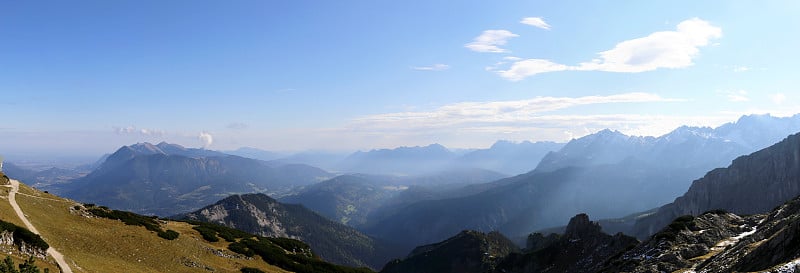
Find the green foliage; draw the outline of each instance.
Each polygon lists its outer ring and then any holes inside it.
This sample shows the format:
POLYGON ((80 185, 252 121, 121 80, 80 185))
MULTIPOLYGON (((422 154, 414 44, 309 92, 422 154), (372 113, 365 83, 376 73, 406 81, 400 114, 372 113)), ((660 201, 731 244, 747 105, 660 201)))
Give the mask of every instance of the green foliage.
POLYGON ((266 262, 286 270, 301 273, 321 272, 342 273, 361 273, 374 272, 367 268, 353 268, 331 264, 321 260, 315 257, 306 243, 298 240, 286 238, 269 238, 258 236, 239 230, 215 224, 188 220, 187 223, 194 225, 193 229, 198 231, 205 240, 211 242, 218 242, 220 237, 231 243, 229 244, 228 249, 236 253, 250 257, 258 255, 266 262))
POLYGON ((178 238, 179 237, 179 233, 173 230, 168 230, 164 231, 158 232, 158 236, 165 239, 169 240, 173 240, 178 238))
POLYGON ((252 268, 247 267, 243 268, 241 270, 242 273, 265 273, 265 272, 256 268, 252 268))
POLYGON ((219 238, 215 235, 218 233, 214 230, 203 226, 196 226, 192 228, 196 230, 202 235, 202 236, 206 241, 213 242, 218 242, 219 238))
POLYGON ((668 227, 654 235, 655 240, 674 240, 677 236, 682 230, 691 229, 695 228, 694 216, 690 215, 685 215, 677 218, 671 223, 668 226, 668 227))
POLYGON ((708 214, 723 215, 729 213, 727 210, 723 209, 713 209, 715 210, 711 210, 704 213, 702 214, 708 214))
MULTIPOLYGON (((19 271, 15 267, 13 261, 10 256, 6 256, 2 263, 0 263, 0 273, 41 273, 41 271, 35 266, 33 257, 30 257, 23 262, 23 263, 18 265, 19 271)), ((43 272, 47 273, 50 271, 46 268, 43 272)))
POLYGON ((266 238, 271 242, 290 252, 295 252, 300 251, 304 249, 310 249, 310 246, 303 242, 298 240, 287 238, 275 238, 269 237, 271 238, 266 238))
POLYGON ((246 232, 235 229, 229 228, 224 226, 201 222, 193 221, 188 221, 186 222, 196 226, 192 228, 196 230, 202 235, 204 239, 210 242, 216 242, 220 240, 217 236, 221 237, 228 242, 234 242, 238 239, 253 237, 254 235, 246 232))
POLYGON ((258 237, 244 239, 235 244, 231 244, 233 248, 229 247, 229 249, 235 252, 246 255, 253 253, 257 254, 266 262, 286 270, 301 273, 324 272, 361 273, 373 272, 369 269, 365 268, 353 268, 331 264, 311 256, 303 250, 308 250, 306 244, 296 240, 284 238, 272 238, 258 237), (286 249, 280 246, 276 242, 295 249, 286 249), (295 248, 305 246, 305 248, 299 249, 295 248), (287 253, 288 250, 293 253, 287 253))
POLYGON ((674 231, 678 231, 683 230, 689 228, 695 224, 693 223, 694 217, 691 215, 685 215, 677 218, 669 225, 669 228, 674 231))
POLYGON ((115 210, 111 210, 104 206, 96 207, 92 204, 87 204, 88 211, 94 215, 100 217, 115 220, 119 220, 127 225, 142 226, 151 231, 156 232, 159 237, 169 240, 177 239, 179 234, 175 231, 171 230, 164 231, 159 224, 157 217, 150 217, 136 214, 131 212, 115 210))
POLYGON ((50 246, 38 235, 25 228, 15 225, 11 223, 0 220, 0 231, 8 231, 12 233, 15 242, 23 242, 32 246, 43 250, 47 250, 50 246))

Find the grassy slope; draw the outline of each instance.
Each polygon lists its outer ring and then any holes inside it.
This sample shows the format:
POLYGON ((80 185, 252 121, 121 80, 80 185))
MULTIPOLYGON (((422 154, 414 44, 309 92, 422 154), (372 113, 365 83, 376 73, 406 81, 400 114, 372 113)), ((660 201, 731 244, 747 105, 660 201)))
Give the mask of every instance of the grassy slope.
MULTIPOLYGON (((65 255, 67 261, 75 272, 169 272, 208 272, 202 268, 194 268, 183 265, 188 261, 213 268, 217 272, 239 272, 240 267, 251 267, 258 268, 266 272, 287 272, 279 268, 267 264, 257 257, 251 260, 219 257, 213 254, 209 249, 225 249, 226 254, 234 254, 226 249, 227 243, 207 243, 188 223, 168 222, 163 228, 179 231, 180 237, 173 241, 166 240, 140 226, 128 226, 119 221, 99 218, 89 218, 70 212, 70 207, 75 206, 75 202, 37 191, 21 184, 20 192, 17 196, 17 202, 46 241, 65 255)), ((8 219, 7 212, 3 209, 0 215, 4 220, 16 223, 19 219, 8 219)), ((0 202, 0 207, 11 209, 7 202, 0 202)))

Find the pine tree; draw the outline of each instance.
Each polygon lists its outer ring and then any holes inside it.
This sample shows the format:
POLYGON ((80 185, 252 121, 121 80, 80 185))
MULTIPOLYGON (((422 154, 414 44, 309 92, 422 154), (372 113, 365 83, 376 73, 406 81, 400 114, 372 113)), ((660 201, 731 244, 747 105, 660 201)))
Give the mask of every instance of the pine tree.
POLYGON ((13 261, 10 256, 6 256, 6 257, 0 265, 0 273, 18 273, 18 272, 15 268, 13 261))
MULTIPOLYGON (((13 261, 10 256, 6 256, 6 258, 0 264, 0 273, 41 273, 41 271, 36 267, 34 263, 35 261, 33 257, 30 257, 21 264, 18 265, 19 270, 16 269, 13 261)), ((49 273, 49 269, 45 269, 43 273, 49 273)))

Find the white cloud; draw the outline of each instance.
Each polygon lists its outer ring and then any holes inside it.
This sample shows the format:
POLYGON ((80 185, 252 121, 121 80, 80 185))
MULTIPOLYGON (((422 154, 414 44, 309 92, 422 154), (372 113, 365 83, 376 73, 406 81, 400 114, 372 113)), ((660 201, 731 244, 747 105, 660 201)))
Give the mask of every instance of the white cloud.
POLYGON ((551 26, 544 21, 543 18, 539 17, 526 17, 521 20, 520 23, 533 26, 539 28, 547 30, 551 30, 551 26))
POLYGON ((542 59, 531 59, 514 62, 509 69, 495 71, 502 77, 515 81, 541 73, 572 70, 636 73, 655 70, 661 68, 668 68, 672 69, 683 68, 693 65, 693 59, 698 55, 700 47, 707 46, 712 39, 716 39, 722 37, 722 32, 720 28, 698 18, 693 18, 682 22, 678 24, 675 31, 666 31, 656 32, 644 37, 620 42, 612 49, 599 53, 599 58, 573 66, 565 65, 542 59))
POLYGON ((781 104, 785 102, 786 100, 786 95, 782 93, 775 93, 777 94, 770 95, 770 99, 776 104, 781 104))
POLYGON ((508 52, 508 50, 498 47, 505 45, 510 38, 518 37, 519 35, 513 33, 507 30, 485 30, 481 35, 477 37, 471 42, 465 45, 465 47, 471 50, 478 52, 482 52, 499 53, 508 52))
POLYGON ((740 91, 734 91, 724 92, 728 100, 732 102, 746 102, 750 100, 750 99, 747 95, 747 91, 743 90, 738 90, 740 91))
POLYGON ((530 76, 542 73, 568 70, 572 69, 565 65, 552 62, 548 60, 538 59, 528 59, 519 61, 513 63, 509 69, 495 71, 502 77, 514 81, 518 81, 530 76))
POLYGON ((207 148, 211 145, 213 144, 213 138, 211 134, 207 132, 204 131, 199 134, 198 138, 201 142, 203 148, 207 148))
POLYGON ((434 65, 426 66, 421 66, 411 67, 412 69, 422 71, 441 71, 446 70, 450 68, 450 66, 446 64, 432 64, 434 65))

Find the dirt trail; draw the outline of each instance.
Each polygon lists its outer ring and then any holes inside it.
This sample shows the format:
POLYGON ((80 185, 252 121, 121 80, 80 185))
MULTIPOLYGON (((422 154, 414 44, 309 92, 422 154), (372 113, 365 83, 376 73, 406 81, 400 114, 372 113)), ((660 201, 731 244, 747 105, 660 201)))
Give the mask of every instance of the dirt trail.
MULTIPOLYGON (((17 203, 15 197, 19 190, 19 181, 11 179, 10 181, 11 185, 11 190, 9 193, 8 200, 18 216, 29 230, 34 233, 39 234, 38 230, 32 225, 23 212, 17 203)), ((72 273, 71 269, 61 253, 51 246, 47 249, 47 253, 55 259, 61 269, 61 273, 72 273)))

